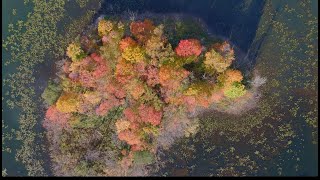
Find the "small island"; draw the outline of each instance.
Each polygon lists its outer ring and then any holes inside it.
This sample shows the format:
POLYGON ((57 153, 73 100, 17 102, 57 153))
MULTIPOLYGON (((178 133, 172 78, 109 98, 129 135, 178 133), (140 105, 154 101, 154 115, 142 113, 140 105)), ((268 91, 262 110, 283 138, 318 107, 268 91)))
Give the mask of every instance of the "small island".
POLYGON ((92 27, 82 36, 77 38, 67 47, 65 59, 59 61, 57 68, 57 78, 49 82, 42 96, 48 106, 43 124, 48 132, 47 136, 50 143, 50 153, 53 163, 53 171, 56 175, 97 176, 144 175, 149 173, 146 166, 156 162, 157 149, 161 148, 168 149, 178 137, 194 135, 198 131, 199 122, 196 116, 192 116, 197 110, 208 109, 213 105, 226 100, 233 102, 247 94, 248 87, 244 85, 242 72, 236 69, 231 68, 231 64, 236 60, 235 53, 229 42, 224 41, 213 42, 206 48, 198 38, 179 39, 176 47, 172 46, 165 34, 165 24, 155 24, 150 20, 126 22, 100 18, 97 25, 92 27))

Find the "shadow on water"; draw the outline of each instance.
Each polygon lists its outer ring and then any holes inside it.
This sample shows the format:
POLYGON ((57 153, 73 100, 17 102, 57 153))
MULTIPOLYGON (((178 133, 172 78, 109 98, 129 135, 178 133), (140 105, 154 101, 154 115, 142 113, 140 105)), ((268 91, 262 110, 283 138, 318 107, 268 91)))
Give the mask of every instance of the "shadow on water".
POLYGON ((107 16, 114 15, 118 15, 127 12, 137 13, 138 15, 151 13, 160 14, 175 14, 188 15, 184 17, 192 17, 199 18, 205 25, 209 33, 215 36, 229 41, 234 47, 237 59, 233 65, 235 68, 245 72, 245 76, 249 76, 251 71, 255 65, 257 54, 264 38, 262 37, 259 42, 253 42, 265 2, 266 1, 255 1, 245 0, 241 1, 237 0, 224 1, 220 0, 205 0, 201 1, 195 0, 132 0, 104 0, 100 9, 94 18, 98 18, 102 14, 107 16))
POLYGON ((260 18, 265 1, 247 1, 249 2, 245 8, 246 1, 232 0, 228 1, 216 0, 205 0, 201 1, 197 0, 130 0, 132 1, 124 0, 105 0, 98 14, 103 14, 112 15, 121 13, 128 10, 139 13, 139 14, 147 12, 158 13, 180 13, 193 15, 202 19, 208 26, 211 32, 220 36, 226 37, 242 50, 242 51, 247 52, 255 36, 255 34, 260 18))

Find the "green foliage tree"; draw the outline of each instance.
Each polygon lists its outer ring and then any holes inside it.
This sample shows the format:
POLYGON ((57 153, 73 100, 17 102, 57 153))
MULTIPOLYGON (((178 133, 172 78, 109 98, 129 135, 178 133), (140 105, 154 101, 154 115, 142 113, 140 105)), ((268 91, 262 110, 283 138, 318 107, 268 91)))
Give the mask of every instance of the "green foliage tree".
POLYGON ((141 165, 142 164, 150 164, 154 161, 154 157, 153 154, 152 154, 148 151, 135 151, 133 157, 134 155, 134 163, 141 165))
POLYGON ((50 80, 48 83, 48 85, 44 91, 41 96, 45 101, 47 104, 51 105, 55 103, 59 97, 62 91, 62 87, 58 84, 57 84, 50 80))
POLYGON ((75 169, 75 173, 79 176, 88 176, 89 169, 88 167, 88 163, 86 161, 82 161, 75 167, 74 171, 75 169))
POLYGON ((242 96, 246 93, 245 86, 239 82, 234 82, 229 88, 224 91, 225 96, 229 98, 236 98, 242 96))

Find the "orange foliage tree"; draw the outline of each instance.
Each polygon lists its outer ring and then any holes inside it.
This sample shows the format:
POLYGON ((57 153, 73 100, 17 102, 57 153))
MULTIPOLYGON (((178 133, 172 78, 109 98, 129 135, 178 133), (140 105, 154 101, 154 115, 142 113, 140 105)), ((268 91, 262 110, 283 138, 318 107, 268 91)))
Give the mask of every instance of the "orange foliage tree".
POLYGON ((137 45, 136 41, 134 40, 130 37, 125 37, 127 38, 122 39, 119 44, 120 50, 123 51, 127 48, 129 47, 133 47, 137 45))

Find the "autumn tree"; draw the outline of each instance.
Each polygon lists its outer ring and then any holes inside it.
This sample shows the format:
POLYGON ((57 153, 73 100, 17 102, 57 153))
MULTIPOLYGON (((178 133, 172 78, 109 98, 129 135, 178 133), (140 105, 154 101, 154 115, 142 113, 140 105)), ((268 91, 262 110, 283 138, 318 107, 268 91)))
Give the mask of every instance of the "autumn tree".
POLYGON ((71 58, 72 61, 78 61, 84 58, 85 56, 86 58, 86 56, 85 52, 81 49, 80 44, 76 43, 72 43, 68 46, 67 51, 67 56, 71 58))
POLYGON ((130 26, 130 30, 133 35, 137 38, 139 42, 143 44, 144 43, 148 40, 152 33, 152 32, 154 29, 155 28, 152 21, 148 19, 146 19, 142 22, 143 21, 132 22, 130 26))
POLYGON ((137 45, 136 41, 134 40, 130 37, 126 37, 122 39, 119 44, 120 48, 121 51, 123 52, 126 48, 131 47, 133 47, 137 45))
POLYGON ((67 113, 59 111, 56 106, 52 105, 53 106, 50 106, 46 112, 45 116, 44 127, 46 127, 51 123, 53 123, 63 128, 67 128, 69 127, 68 120, 70 119, 71 115, 70 113, 67 113))
POLYGON ((151 60, 150 64, 154 66, 158 66, 166 62, 170 62, 174 61, 174 52, 170 43, 168 43, 165 36, 163 35, 164 27, 163 25, 159 25, 154 29, 151 37, 150 38, 147 42, 145 48, 146 46, 146 53, 151 59, 151 60))
POLYGON ((107 34, 110 33, 113 28, 114 25, 113 24, 111 21, 108 21, 104 19, 101 19, 98 24, 98 34, 101 36, 109 35, 107 34))
POLYGON ((116 66, 115 73, 116 78, 119 83, 124 84, 125 84, 133 78, 135 74, 134 72, 134 68, 132 64, 128 62, 124 59, 120 59, 117 64, 116 66))
POLYGON ((120 119, 121 120, 117 120, 115 124, 116 125, 116 129, 118 134, 122 131, 129 129, 130 125, 130 122, 129 121, 120 119))
POLYGON ((159 81, 162 86, 169 89, 177 89, 181 84, 181 83, 190 73, 186 70, 182 68, 176 68, 169 65, 164 65, 160 67, 159 74, 159 81))
POLYGON ((205 54, 205 57, 204 64, 207 72, 212 74, 213 73, 217 72, 219 73, 223 72, 230 66, 234 59, 234 52, 233 50, 227 42, 225 42, 221 44, 215 44, 213 48, 205 54))
POLYGON ((102 116, 106 115, 109 111, 110 110, 113 108, 121 105, 124 104, 124 101, 116 98, 117 97, 111 96, 109 96, 108 99, 105 100, 98 106, 96 110, 96 114, 102 116))
POLYGON ((238 70, 235 70, 229 69, 227 70, 223 73, 219 75, 217 79, 218 79, 218 83, 220 87, 227 87, 231 86, 232 83, 237 82, 241 82, 243 79, 242 73, 238 70))
POLYGON ((51 105, 55 103, 61 94, 62 90, 62 87, 58 84, 57 84, 50 80, 48 83, 48 85, 44 91, 41 96, 45 101, 47 104, 51 105))
POLYGON ((134 155, 134 163, 139 164, 151 164, 154 160, 154 155, 148 151, 135 151, 133 157, 134 155))
POLYGON ((56 108, 61 112, 67 113, 76 112, 78 111, 79 103, 80 105, 80 100, 81 100, 78 94, 74 93, 66 93, 64 92, 59 98, 56 104, 56 108))
POLYGON ((144 50, 139 46, 130 47, 132 46, 125 48, 123 52, 122 53, 122 58, 123 58, 129 62, 134 63, 135 63, 139 62, 144 61, 145 57, 145 55, 144 50))
POLYGON ((162 111, 157 111, 154 107, 150 106, 147 106, 143 104, 138 108, 138 111, 141 121, 146 123, 150 123, 154 126, 159 125, 161 121, 162 115, 162 111))
POLYGON ((200 55, 202 50, 202 47, 200 41, 196 39, 187 39, 185 40, 180 40, 179 44, 178 45, 175 50, 175 51, 178 56, 185 57, 196 56, 196 57, 200 55))
POLYGON ((226 88, 226 90, 224 92, 225 96, 232 99, 243 96, 246 92, 245 87, 244 85, 238 82, 234 82, 230 87, 226 88))
POLYGON ((118 135, 118 138, 121 140, 126 142, 130 145, 139 145, 143 143, 140 138, 138 134, 135 132, 131 130, 123 130, 125 131, 121 131, 118 135))
MULTIPOLYGON (((57 129, 63 130, 60 143, 55 145, 62 152, 74 157, 72 169, 77 174, 84 174, 89 173, 87 161, 95 168, 97 159, 101 158, 106 166, 98 170, 107 174, 111 174, 106 164, 112 157, 113 169, 135 167, 152 163, 158 146, 167 148, 178 138, 195 134, 199 126, 197 119, 189 117, 200 108, 206 108, 224 98, 230 100, 243 96, 246 92, 246 87, 242 84, 243 78, 242 72, 230 68, 234 59, 234 51, 229 43, 225 42, 215 44, 207 50, 198 39, 182 39, 174 50, 165 35, 164 25, 154 26, 153 22, 149 20, 130 22, 130 32, 124 30, 127 24, 102 18, 98 23, 98 27, 84 36, 80 40, 70 44, 66 53, 69 58, 64 65, 59 64, 59 70, 60 85, 49 82, 42 96, 47 103, 51 105, 46 113, 44 125, 49 131, 57 129), (114 148, 110 148, 104 144, 109 143, 115 132, 118 138, 114 143, 114 148), (93 144, 99 151, 91 154, 94 149, 89 149, 93 144), (70 129, 64 131, 61 127, 70 129), (204 55, 200 54, 205 50, 204 55)), ((71 161, 70 157, 63 156, 56 158, 60 161, 71 161)), ((175 41, 175 37, 168 38, 175 41)))

